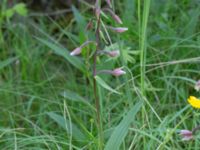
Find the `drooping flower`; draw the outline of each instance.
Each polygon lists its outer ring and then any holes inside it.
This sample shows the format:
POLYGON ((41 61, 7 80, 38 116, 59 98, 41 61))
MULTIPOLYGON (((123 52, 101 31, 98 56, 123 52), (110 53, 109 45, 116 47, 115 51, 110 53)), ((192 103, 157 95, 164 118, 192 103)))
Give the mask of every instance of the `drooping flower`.
POLYGON ((200 99, 197 98, 193 96, 190 96, 188 99, 189 104, 193 107, 196 108, 200 108, 200 99))
POLYGON ((115 50, 111 51, 107 51, 106 53, 111 57, 116 57, 120 55, 120 54, 119 50, 115 50))
POLYGON ((112 70, 112 75, 116 76, 116 77, 127 73, 123 70, 122 70, 121 66, 120 68, 115 68, 117 69, 112 70))
POLYGON ((95 14, 97 18, 98 19, 99 19, 101 12, 101 10, 98 6, 95 10, 95 14))
POLYGON ((81 53, 82 49, 81 47, 78 47, 74 49, 70 54, 72 56, 79 55, 81 53))
POLYGON ((128 28, 126 27, 115 27, 117 28, 113 27, 107 27, 110 29, 118 33, 122 33, 128 30, 128 28))
POLYGON ((93 27, 93 22, 94 21, 90 20, 87 25, 86 28, 86 30, 91 30, 93 27))
POLYGON ((106 1, 110 8, 111 6, 112 8, 111 1, 110 0, 106 0, 106 1))
POLYGON ((181 129, 180 134, 182 137, 183 142, 184 141, 188 141, 192 139, 193 139, 193 135, 192 131, 188 130, 182 130, 181 129))
POLYGON ((198 80, 195 85, 195 87, 194 87, 196 91, 200 91, 200 80, 198 80))
POLYGON ((85 42, 80 46, 74 49, 70 54, 72 56, 78 55, 82 52, 82 48, 86 46, 91 43, 97 44, 96 43, 95 41, 87 41, 85 42))
POLYGON ((100 70, 96 73, 99 74, 110 74, 117 77, 122 75, 127 73, 123 70, 122 71, 122 67, 119 68, 117 68, 113 70, 100 70))
POLYGON ((120 55, 120 51, 118 50, 114 50, 110 51, 106 50, 99 50, 97 54, 100 55, 105 54, 111 57, 116 57, 120 55))
POLYGON ((117 23, 122 24, 123 24, 122 21, 118 15, 115 14, 114 13, 113 18, 117 23))
POLYGON ((109 12, 112 17, 117 23, 122 24, 123 24, 122 21, 119 16, 114 13, 110 8, 105 8, 103 9, 105 12, 109 12))

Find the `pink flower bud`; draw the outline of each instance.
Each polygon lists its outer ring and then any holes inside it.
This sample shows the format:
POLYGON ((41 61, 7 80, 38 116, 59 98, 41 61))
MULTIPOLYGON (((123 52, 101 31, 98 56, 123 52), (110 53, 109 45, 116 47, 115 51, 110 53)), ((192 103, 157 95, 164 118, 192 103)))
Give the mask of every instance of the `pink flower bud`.
POLYGON ((114 16, 113 14, 113 18, 117 23, 122 24, 123 24, 122 21, 119 16, 115 14, 114 16))
POLYGON ((108 51, 107 54, 111 57, 116 57, 120 55, 120 54, 119 50, 115 50, 111 51, 108 51))
POLYGON ((103 8, 103 10, 110 13, 112 17, 117 23, 122 24, 123 24, 122 21, 119 16, 115 14, 112 10, 113 9, 107 8, 103 8))
POLYGON ((72 56, 79 55, 81 53, 82 49, 81 47, 78 47, 74 49, 70 54, 72 56))
POLYGON ((110 8, 111 6, 112 8, 111 1, 110 0, 106 0, 106 1, 110 8))
POLYGON ((192 139, 193 139, 193 135, 192 131, 186 130, 182 130, 181 129, 180 134, 183 138, 181 139, 184 141, 188 141, 192 139))
POLYGON ((117 77, 121 75, 126 74, 126 72, 121 69, 123 68, 117 68, 113 70, 112 71, 112 75, 116 76, 117 77))
POLYGON ((195 85, 195 87, 194 87, 196 91, 199 91, 200 89, 200 80, 198 80, 195 85))
POLYGON ((101 10, 98 6, 95 10, 95 14, 97 18, 98 19, 99 19, 101 11, 101 10))
POLYGON ((87 25, 86 28, 86 30, 91 30, 93 28, 93 24, 92 20, 90 20, 87 25))
POLYGON ((110 29, 116 32, 121 33, 122 33, 128 30, 128 28, 124 27, 116 27, 118 28, 111 27, 107 27, 110 29))
POLYGON ((72 56, 79 55, 81 53, 82 49, 83 48, 88 45, 88 44, 93 43, 96 45, 96 42, 92 41, 87 41, 85 42, 80 46, 74 49, 70 54, 72 56))

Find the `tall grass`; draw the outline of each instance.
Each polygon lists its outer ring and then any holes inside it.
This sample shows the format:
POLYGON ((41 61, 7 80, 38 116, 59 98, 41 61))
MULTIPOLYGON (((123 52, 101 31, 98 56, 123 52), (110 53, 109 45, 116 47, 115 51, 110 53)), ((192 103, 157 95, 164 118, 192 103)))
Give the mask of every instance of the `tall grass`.
MULTIPOLYGON (((200 61, 199 52, 200 48, 199 11, 200 7, 198 0, 190 1, 172 1, 148 0, 142 1, 125 0, 121 1, 113 1, 114 8, 122 18, 124 26, 129 28, 128 32, 117 36, 113 33, 108 31, 112 44, 109 48, 119 48, 121 53, 120 59, 111 59, 103 56, 98 62, 97 69, 109 69, 123 64, 127 74, 118 78, 103 75, 99 77, 110 87, 106 89, 97 83, 101 111, 104 140, 103 147, 108 150, 115 149, 125 150, 140 149, 199 149, 199 136, 195 137, 194 141, 183 142, 178 132, 182 129, 191 129, 198 125, 199 111, 188 106, 187 99, 189 95, 200 96, 194 89, 194 83, 199 79, 200 61)), ((17 15, 10 22, 4 21, 2 25, 4 40, 4 44, 0 46, 0 149, 72 149, 98 149, 99 135, 95 120, 96 112, 91 83, 91 62, 84 61, 81 57, 71 57, 69 54, 71 50, 79 45, 89 37, 94 38, 90 31, 86 36, 84 29, 86 22, 93 16, 87 11, 91 5, 85 2, 80 4, 80 8, 73 7, 70 19, 64 15, 60 16, 58 20, 47 17, 32 18, 31 15, 25 18, 17 15)), ((84 58, 90 57, 86 51, 94 48, 91 46, 82 53, 84 58)), ((108 17, 105 24, 113 21, 108 17)), ((105 40, 109 39, 105 35, 105 40)))

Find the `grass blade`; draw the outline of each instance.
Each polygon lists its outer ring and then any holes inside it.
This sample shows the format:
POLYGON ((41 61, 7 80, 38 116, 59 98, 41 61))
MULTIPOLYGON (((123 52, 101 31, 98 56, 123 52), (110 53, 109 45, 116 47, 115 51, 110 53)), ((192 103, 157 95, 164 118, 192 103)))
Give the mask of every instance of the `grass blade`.
MULTIPOLYGON (((69 132, 69 130, 68 132, 70 124, 69 120, 64 119, 64 117, 60 115, 53 112, 49 112, 47 113, 49 117, 55 121, 59 126, 67 130, 68 134, 69 132)), ((81 131, 75 124, 71 123, 72 127, 72 137, 79 141, 86 141, 87 138, 86 137, 81 131)))
POLYGON ((96 110, 88 101, 88 100, 82 97, 76 93, 68 90, 64 90, 66 91, 62 91, 64 92, 60 94, 65 98, 74 102, 83 103, 87 105, 87 106, 91 108, 91 110, 95 111, 96 110))
POLYGON ((108 85, 104 80, 97 76, 95 76, 95 78, 98 84, 102 86, 104 88, 112 92, 112 93, 121 94, 115 90, 108 85))
POLYGON ((9 58, 9 59, 2 61, 0 61, 0 69, 1 69, 7 66, 16 60, 18 58, 9 58))
POLYGON ((124 118, 114 130, 111 136, 106 144, 105 150, 117 150, 119 149, 121 144, 125 138, 126 134, 127 135, 130 124, 134 121, 135 116, 140 109, 143 103, 142 102, 141 100, 140 102, 139 102, 133 107, 132 107, 124 118))

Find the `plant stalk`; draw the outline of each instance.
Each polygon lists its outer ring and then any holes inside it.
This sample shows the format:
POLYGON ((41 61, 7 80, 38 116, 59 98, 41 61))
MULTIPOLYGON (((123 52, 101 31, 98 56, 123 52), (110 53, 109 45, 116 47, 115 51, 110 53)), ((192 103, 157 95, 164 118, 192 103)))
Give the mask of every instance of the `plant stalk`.
MULTIPOLYGON (((100 103, 99 98, 97 92, 97 85, 95 77, 97 73, 96 64, 97 63, 98 51, 100 48, 100 22, 101 18, 100 20, 100 15, 96 17, 97 21, 97 25, 95 33, 96 43, 96 48, 95 52, 93 56, 93 88, 95 101, 96 113, 97 124, 99 132, 99 149, 102 150, 103 148, 103 135, 101 121, 100 103)), ((94 9, 98 9, 97 7, 99 7, 99 0, 97 0, 96 2, 96 8, 94 9)))

